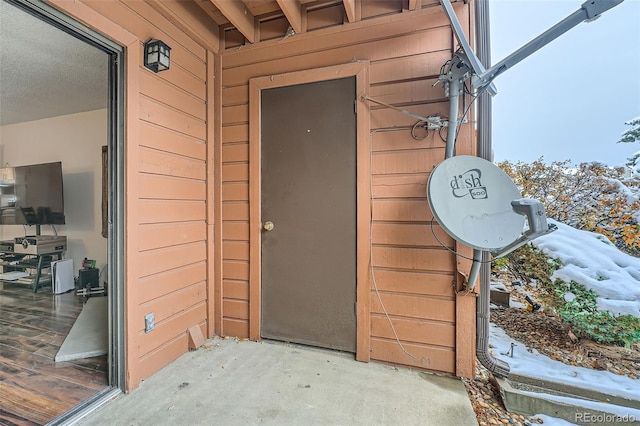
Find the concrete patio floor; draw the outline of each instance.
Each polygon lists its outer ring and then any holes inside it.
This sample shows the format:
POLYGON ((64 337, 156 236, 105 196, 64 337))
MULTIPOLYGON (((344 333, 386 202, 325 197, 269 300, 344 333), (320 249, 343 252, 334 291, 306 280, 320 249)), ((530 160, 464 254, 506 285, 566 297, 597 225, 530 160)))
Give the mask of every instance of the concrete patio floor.
POLYGON ((478 425, 462 380, 376 363, 355 362, 353 355, 333 351, 275 342, 234 341, 216 338, 209 340, 199 350, 186 354, 144 382, 131 394, 119 396, 80 421, 81 425, 242 425, 262 424, 285 425, 478 425))

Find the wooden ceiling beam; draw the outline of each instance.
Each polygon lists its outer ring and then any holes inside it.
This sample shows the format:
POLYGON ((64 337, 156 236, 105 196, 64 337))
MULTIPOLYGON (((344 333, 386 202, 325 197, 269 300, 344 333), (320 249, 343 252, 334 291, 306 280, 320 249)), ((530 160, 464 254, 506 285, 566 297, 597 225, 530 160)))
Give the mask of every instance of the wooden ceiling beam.
POLYGON ((289 23, 297 35, 298 34, 303 32, 302 21, 302 6, 299 0, 276 0, 279 6, 282 10, 289 23))
POLYGON ((167 18, 184 31, 212 51, 218 52, 220 48, 219 28, 216 23, 203 16, 200 9, 194 3, 175 0, 159 0, 148 3, 151 7, 164 14, 167 18))
POLYGON ((254 20, 254 16, 242 1, 217 0, 210 0, 220 11, 244 36, 250 43, 254 43, 256 41, 254 20))
POLYGON ((346 12, 347 18, 349 22, 354 22, 357 20, 356 13, 356 0, 343 0, 343 4, 346 12))
POLYGON ((194 0, 195 3, 215 22, 220 26, 224 25, 229 23, 228 19, 222 15, 222 14, 211 2, 207 1, 194 0))

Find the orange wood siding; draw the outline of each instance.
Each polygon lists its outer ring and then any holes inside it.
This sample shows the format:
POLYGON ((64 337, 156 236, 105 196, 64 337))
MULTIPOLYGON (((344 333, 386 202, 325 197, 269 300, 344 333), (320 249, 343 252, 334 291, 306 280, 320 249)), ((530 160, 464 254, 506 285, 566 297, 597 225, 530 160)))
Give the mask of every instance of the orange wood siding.
POLYGON ((188 350, 187 328, 198 324, 206 336, 209 331, 207 321, 211 311, 210 300, 214 288, 207 282, 212 255, 208 250, 208 234, 213 234, 208 221, 213 222, 211 187, 212 168, 208 163, 207 141, 214 127, 208 120, 213 102, 212 80, 213 54, 173 24, 149 2, 134 0, 84 1, 51 0, 53 5, 122 43, 123 37, 114 31, 116 27, 134 41, 127 40, 125 58, 127 62, 126 169, 126 279, 125 290, 127 322, 126 327, 127 390, 135 389, 140 382, 188 350), (171 70, 156 74, 144 68, 142 62, 144 41, 152 37, 161 39, 171 47, 171 70), (155 313, 155 329, 148 333, 144 332, 144 314, 155 313))
MULTIPOLYGON (((448 103, 441 86, 432 87, 444 62, 451 58, 453 49, 452 33, 439 5, 434 4, 415 11, 369 19, 348 25, 317 30, 289 38, 222 52, 222 95, 221 149, 222 233, 223 317, 222 334, 249 338, 249 303, 261 303, 250 299, 250 274, 246 248, 251 244, 249 224, 250 174, 260 169, 249 164, 249 80, 258 77, 350 63, 357 60, 370 61, 368 95, 425 116, 435 114, 448 117, 448 103)), ((454 289, 457 259, 447 248, 454 248, 454 243, 433 220, 426 198, 426 183, 432 168, 444 159, 445 144, 437 134, 431 133, 423 140, 413 140, 409 129, 417 120, 389 109, 371 103, 370 121, 371 135, 358 135, 359 139, 370 138, 372 209, 372 259, 374 276, 370 288, 370 354, 372 359, 405 364, 452 374, 459 373, 456 337, 457 298, 454 289), (394 325, 399 342, 395 338, 390 322, 394 325)), ((468 124, 460 133, 458 153, 471 151, 475 140, 468 124)), ((394 12, 391 2, 371 3, 361 11, 364 15, 394 12)), ((463 22, 469 25, 469 7, 457 4, 463 22)), ((323 11, 327 25, 332 20, 330 11, 323 11)), ((322 24, 318 18, 312 26, 322 24)), ((465 310, 475 309, 467 304, 465 310)))
MULTIPOLYGON (((188 350, 187 328, 198 324, 204 333, 249 337, 249 316, 258 300, 251 300, 250 265, 251 240, 250 217, 250 185, 249 138, 249 80, 258 77, 368 60, 367 95, 423 115, 448 116, 448 105, 441 86, 432 87, 442 64, 452 56, 454 45, 447 19, 436 1, 419 0, 415 11, 400 10, 394 1, 356 3, 355 22, 347 24, 340 2, 307 12, 302 24, 306 32, 246 46, 238 30, 222 30, 221 41, 229 50, 213 52, 197 40, 217 40, 219 34, 202 34, 202 26, 195 26, 193 35, 187 34, 189 22, 166 16, 151 0, 46 0, 58 8, 126 47, 126 266, 126 390, 133 390, 138 384, 188 350), (154 36, 171 45, 171 70, 156 75, 142 66, 143 42, 154 36), (156 316, 156 329, 145 334, 143 316, 152 311, 156 316)), ((358 223, 358 227, 371 228, 372 277, 367 302, 366 322, 370 327, 367 338, 371 358, 460 375, 473 374, 474 299, 465 297, 463 303, 454 291, 458 269, 467 274, 469 265, 440 245, 467 252, 451 240, 433 220, 425 196, 427 179, 432 168, 444 158, 444 144, 435 133, 417 142, 405 127, 414 125, 414 119, 371 103, 366 115, 371 134, 358 134, 359 141, 366 139, 371 195, 371 223, 358 223)), ((476 146, 472 120, 460 130, 457 153, 473 153, 476 146)), ((473 4, 454 4, 466 31, 470 30, 473 4)), ((280 24, 264 22, 264 38, 274 37, 280 24)))

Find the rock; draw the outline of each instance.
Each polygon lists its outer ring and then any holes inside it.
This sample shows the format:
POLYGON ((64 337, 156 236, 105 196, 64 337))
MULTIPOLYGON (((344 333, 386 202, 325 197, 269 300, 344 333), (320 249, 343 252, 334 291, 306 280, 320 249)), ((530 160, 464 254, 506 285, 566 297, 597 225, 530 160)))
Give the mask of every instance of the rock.
POLYGON ((579 340, 571 330, 568 331, 568 336, 570 340, 574 343, 577 343, 579 340))

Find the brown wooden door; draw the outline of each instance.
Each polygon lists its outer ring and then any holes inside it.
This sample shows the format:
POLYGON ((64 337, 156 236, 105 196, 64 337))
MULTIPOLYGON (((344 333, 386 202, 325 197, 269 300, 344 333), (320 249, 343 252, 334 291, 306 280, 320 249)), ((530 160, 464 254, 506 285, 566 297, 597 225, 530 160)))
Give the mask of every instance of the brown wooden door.
POLYGON ((262 280, 261 333, 263 337, 355 352, 356 344, 356 148, 355 77, 263 90, 261 107, 262 161, 262 223, 273 222, 273 231, 262 230, 262 280))

